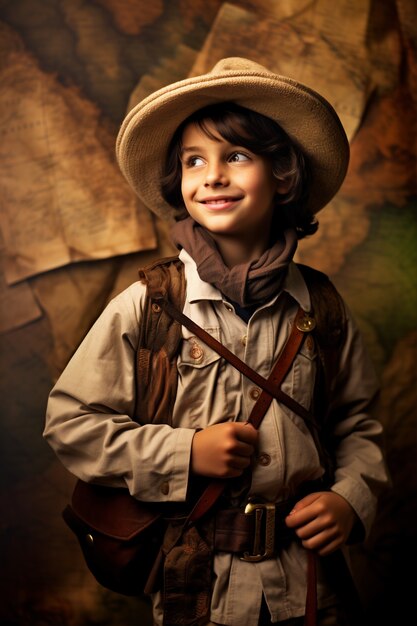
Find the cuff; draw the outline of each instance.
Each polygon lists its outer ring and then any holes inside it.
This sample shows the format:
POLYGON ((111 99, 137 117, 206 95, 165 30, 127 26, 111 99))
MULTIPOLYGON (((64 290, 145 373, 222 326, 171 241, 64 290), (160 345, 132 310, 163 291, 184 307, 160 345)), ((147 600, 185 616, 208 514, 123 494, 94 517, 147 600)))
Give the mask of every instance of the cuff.
POLYGON ((375 517, 376 511, 377 500, 366 485, 348 479, 344 479, 334 484, 331 488, 332 491, 342 496, 353 508, 361 524, 361 528, 358 524, 354 527, 349 543, 363 541, 368 535, 375 517))

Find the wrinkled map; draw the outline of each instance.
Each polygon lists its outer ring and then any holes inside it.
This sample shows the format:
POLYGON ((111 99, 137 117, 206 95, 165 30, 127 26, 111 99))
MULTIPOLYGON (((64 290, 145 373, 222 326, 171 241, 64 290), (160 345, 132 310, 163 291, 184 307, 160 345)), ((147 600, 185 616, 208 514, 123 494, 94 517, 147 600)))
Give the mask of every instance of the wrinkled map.
POLYGON ((46 401, 51 385, 107 302, 137 278, 137 267, 174 252, 167 228, 137 201, 119 173, 113 156, 117 129, 127 109, 152 91, 175 80, 210 69, 221 56, 248 56, 272 69, 303 81, 327 96, 343 120, 351 142, 351 159, 348 175, 337 197, 319 214, 320 226, 317 235, 300 243, 297 259, 329 273, 355 315, 382 380, 382 392, 377 414, 386 427, 387 457, 396 490, 383 498, 375 528, 364 549, 351 554, 362 594, 372 605, 373 625, 409 623, 415 607, 406 568, 415 569, 417 483, 415 477, 417 407, 417 263, 416 176, 417 10, 412 0, 340 0, 285 0, 273 3, 267 0, 148 2, 141 0, 0 0, 0 390, 2 398, 0 495, 5 505, 2 517, 0 622, 12 626, 151 626, 149 602, 115 595, 99 586, 86 569, 74 539, 59 517, 71 493, 73 481, 41 438, 46 401))

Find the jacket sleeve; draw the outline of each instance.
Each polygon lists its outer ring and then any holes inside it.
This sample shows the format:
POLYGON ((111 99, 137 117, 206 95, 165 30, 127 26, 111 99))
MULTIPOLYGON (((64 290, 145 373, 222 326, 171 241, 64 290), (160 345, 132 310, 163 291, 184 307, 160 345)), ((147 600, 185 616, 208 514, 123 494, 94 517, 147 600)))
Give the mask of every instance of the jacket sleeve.
POLYGON ((135 355, 146 288, 140 283, 135 283, 109 303, 73 356, 52 390, 48 399, 44 437, 67 469, 81 480, 117 487, 127 487, 132 495, 143 501, 184 501, 186 497, 191 447, 194 429, 176 428, 163 424, 139 424, 133 420, 135 400, 135 355))
POLYGON ((347 336, 340 358, 338 373, 334 380, 329 419, 332 426, 333 451, 335 463, 335 478, 332 490, 341 495, 350 503, 361 521, 363 527, 360 532, 355 532, 353 539, 362 539, 368 534, 375 516, 378 496, 388 481, 383 452, 382 426, 375 414, 379 390, 376 374, 362 337, 349 311, 347 309, 347 336))

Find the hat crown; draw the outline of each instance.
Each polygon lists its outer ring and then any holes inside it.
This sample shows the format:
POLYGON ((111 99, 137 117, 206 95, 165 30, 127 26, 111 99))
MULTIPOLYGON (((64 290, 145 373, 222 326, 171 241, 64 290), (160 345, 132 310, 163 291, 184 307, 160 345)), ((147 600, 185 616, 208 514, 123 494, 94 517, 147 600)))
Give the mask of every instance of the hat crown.
POLYGON ((231 71, 250 72, 255 72, 267 74, 271 74, 273 73, 261 65, 248 59, 240 57, 229 57, 220 60, 213 68, 209 74, 219 74, 226 73, 231 71))

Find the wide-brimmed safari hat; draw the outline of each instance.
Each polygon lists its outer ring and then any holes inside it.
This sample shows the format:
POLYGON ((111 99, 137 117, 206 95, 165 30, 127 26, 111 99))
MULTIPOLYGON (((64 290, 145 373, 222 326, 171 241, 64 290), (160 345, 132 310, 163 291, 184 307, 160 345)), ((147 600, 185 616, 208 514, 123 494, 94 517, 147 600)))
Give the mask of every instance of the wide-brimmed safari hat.
POLYGON ((290 78, 275 74, 258 64, 248 59, 233 57, 220 60, 210 72, 171 84, 153 93, 138 104, 128 113, 121 126, 117 139, 116 154, 120 169, 131 186, 148 208, 164 219, 177 218, 184 212, 171 206, 164 200, 161 191, 161 177, 169 145, 175 130, 187 117, 197 110, 208 105, 228 101, 256 111, 275 120, 298 145, 303 151, 309 165, 311 179, 308 206, 315 214, 328 203, 340 188, 346 174, 349 158, 349 145, 345 132, 337 114, 329 102, 312 89, 290 78))

